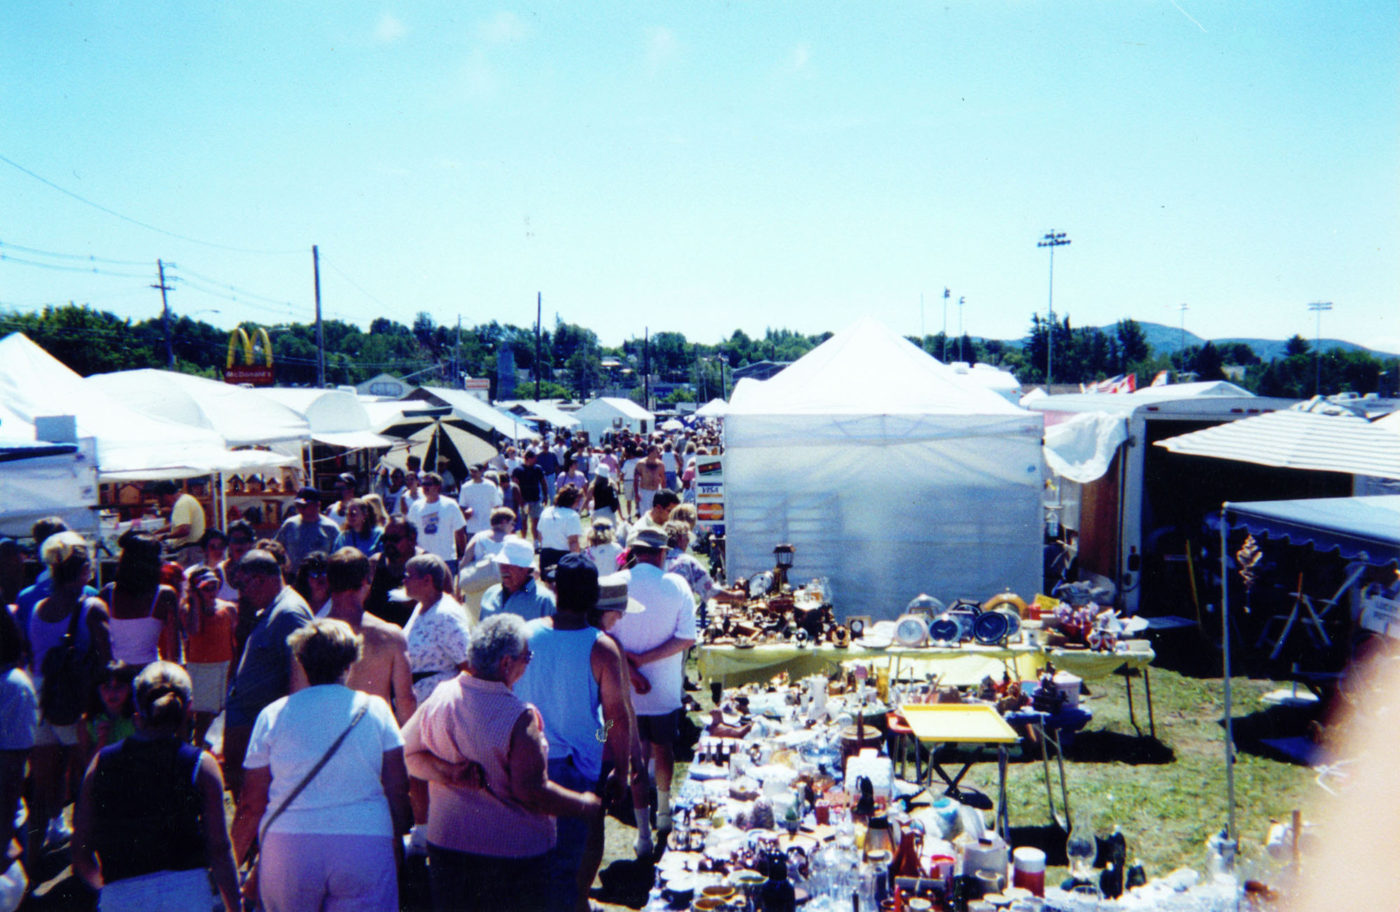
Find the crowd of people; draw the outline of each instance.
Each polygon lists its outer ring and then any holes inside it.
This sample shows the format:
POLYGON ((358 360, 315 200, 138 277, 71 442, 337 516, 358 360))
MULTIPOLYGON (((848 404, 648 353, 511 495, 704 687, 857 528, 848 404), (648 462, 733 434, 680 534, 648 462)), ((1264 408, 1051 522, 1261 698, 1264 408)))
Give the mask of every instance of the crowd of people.
POLYGON ((209 524, 172 482, 154 489, 170 520, 152 533, 126 532, 112 580, 97 590, 93 546, 54 518, 32 528, 41 572, 27 587, 14 571, 24 555, 12 541, 0 543, 0 657, 0 832, 20 877, 26 857, 69 844, 74 873, 98 892, 101 909, 235 909, 250 901, 268 910, 397 909, 404 858, 425 855, 434 909, 549 909, 584 912, 602 854, 605 803, 636 827, 636 856, 650 858, 669 824, 671 780, 684 703, 684 656, 697 637, 697 611, 714 589, 705 565, 695 557, 694 460, 719 444, 703 432, 685 440, 625 436, 596 448, 563 435, 469 468, 462 482, 414 462, 364 479, 341 474, 334 495, 303 486, 276 531, 262 537, 247 521, 209 524), (236 812, 226 820, 226 791, 236 812))

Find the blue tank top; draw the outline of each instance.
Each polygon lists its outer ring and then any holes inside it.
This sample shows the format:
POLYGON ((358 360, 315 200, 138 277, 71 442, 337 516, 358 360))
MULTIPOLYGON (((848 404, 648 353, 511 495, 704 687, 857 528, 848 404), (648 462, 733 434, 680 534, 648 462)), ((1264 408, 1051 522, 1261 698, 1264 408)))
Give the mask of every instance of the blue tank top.
POLYGON ((544 618, 529 623, 529 644, 533 657, 527 671, 513 688, 518 698, 535 706, 543 720, 551 761, 571 756, 579 772, 592 782, 601 775, 604 741, 600 740, 601 719, 598 683, 591 670, 591 653, 600 631, 592 627, 574 630, 557 630, 544 618))

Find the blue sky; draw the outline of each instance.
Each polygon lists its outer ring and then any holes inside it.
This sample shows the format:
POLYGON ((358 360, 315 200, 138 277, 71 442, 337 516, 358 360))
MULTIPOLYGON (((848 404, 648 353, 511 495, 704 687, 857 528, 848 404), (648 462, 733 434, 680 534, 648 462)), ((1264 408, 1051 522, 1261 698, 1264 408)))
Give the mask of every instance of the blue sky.
POLYGON ((650 330, 678 330, 699 343, 774 326, 818 333, 870 313, 905 334, 943 327, 943 288, 966 299, 962 326, 971 334, 1018 338, 1047 303, 1048 255, 1035 242, 1051 228, 1073 240, 1055 254, 1055 308, 1081 326, 1130 317, 1179 326, 1206 337, 1314 335, 1308 301, 1333 301, 1322 334, 1400 352, 1400 11, 1393 2, 1163 2, 711 3, 384 4, 29 2, 0 3, 0 157, 0 229, 0 307, 19 310, 72 299, 139 319, 159 313, 154 260, 176 263, 172 309, 214 322, 309 320, 313 310, 310 245, 321 246, 324 312, 363 325, 382 313, 408 323, 422 309, 441 321, 533 323, 536 291, 546 314, 594 328, 608 345, 650 330), (122 217, 77 201, 13 164, 122 217))

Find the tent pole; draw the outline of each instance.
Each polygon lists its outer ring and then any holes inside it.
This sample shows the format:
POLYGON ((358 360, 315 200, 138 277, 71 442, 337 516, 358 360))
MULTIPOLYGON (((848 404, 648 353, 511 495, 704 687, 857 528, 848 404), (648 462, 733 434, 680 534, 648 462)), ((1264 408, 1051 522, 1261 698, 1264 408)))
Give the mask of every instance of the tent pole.
POLYGON ((1232 699, 1230 633, 1229 619, 1228 576, 1228 522, 1227 515, 1228 501, 1222 505, 1220 516, 1221 584, 1221 602, 1224 685, 1223 689, 1224 709, 1225 753, 1227 793, 1227 822, 1229 839, 1236 840, 1234 772, 1234 750, 1232 720, 1232 699))

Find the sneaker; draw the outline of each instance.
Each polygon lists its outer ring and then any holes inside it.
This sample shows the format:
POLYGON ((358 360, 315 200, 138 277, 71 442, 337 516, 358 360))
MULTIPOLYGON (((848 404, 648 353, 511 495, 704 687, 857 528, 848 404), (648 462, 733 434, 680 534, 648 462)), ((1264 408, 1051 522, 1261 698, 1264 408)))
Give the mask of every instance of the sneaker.
POLYGON ((636 858, 641 859, 648 859, 654 851, 654 845, 649 835, 645 839, 640 835, 634 839, 634 843, 633 847, 636 858))

